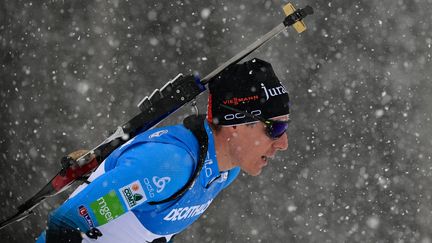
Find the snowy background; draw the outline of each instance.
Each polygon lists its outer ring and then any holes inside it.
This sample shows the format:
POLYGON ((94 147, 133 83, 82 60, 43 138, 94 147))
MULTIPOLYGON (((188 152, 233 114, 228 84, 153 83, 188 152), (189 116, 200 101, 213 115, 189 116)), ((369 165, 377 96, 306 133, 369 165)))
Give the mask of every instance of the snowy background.
MULTIPOLYGON (((432 64, 432 0, 320 1, 292 1, 298 8, 310 4, 316 12, 305 21, 310 29, 299 35, 292 28, 253 55, 273 63, 276 72, 289 90, 292 101, 292 123, 289 133, 289 150, 281 154, 256 178, 243 175, 217 199, 204 216, 189 229, 178 236, 176 242, 432 242, 432 166, 431 162, 432 64)), ((178 73, 199 73, 203 76, 278 24, 284 17, 281 8, 287 1, 272 0, 202 1, 196 0, 174 1, 132 0, 58 1, 2 0, 0 4, 0 214, 1 221, 46 183, 58 171, 60 158, 72 150, 94 147, 114 128, 138 112, 136 103, 178 73)), ((67 197, 67 192, 42 204, 35 215, 0 231, 1 242, 32 242, 45 226, 47 214, 67 197)), ((192 109, 186 108, 165 123, 170 124, 180 122, 192 109)), ((199 100, 202 112, 206 99, 202 96, 199 100)))

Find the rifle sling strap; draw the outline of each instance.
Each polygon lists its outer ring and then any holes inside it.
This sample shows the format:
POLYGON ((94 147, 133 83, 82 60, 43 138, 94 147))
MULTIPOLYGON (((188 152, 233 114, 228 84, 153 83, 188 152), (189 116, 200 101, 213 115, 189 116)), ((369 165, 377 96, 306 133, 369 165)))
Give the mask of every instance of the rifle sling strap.
POLYGON ((205 115, 192 115, 187 117, 183 121, 183 125, 192 132, 198 141, 199 147, 199 152, 198 163, 195 170, 187 183, 178 191, 168 198, 161 201, 153 202, 149 202, 150 205, 155 205, 165 203, 176 199, 180 197, 185 193, 193 186, 201 171, 205 162, 206 157, 208 148, 208 136, 204 126, 205 115))

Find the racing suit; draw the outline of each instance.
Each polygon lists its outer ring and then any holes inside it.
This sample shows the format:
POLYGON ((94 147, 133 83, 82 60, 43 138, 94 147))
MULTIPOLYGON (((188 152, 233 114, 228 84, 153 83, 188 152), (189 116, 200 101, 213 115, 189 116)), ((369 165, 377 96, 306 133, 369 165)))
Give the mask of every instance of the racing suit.
MULTIPOLYGON (((199 175, 192 187, 177 199, 160 204, 152 205, 148 202, 156 202, 168 198, 182 188, 190 179, 199 161, 198 149, 199 145, 193 133, 182 125, 169 126, 150 130, 139 134, 117 149, 105 160, 89 178, 90 183, 79 186, 71 195, 67 201, 49 215, 48 229, 61 234, 68 231, 79 232, 77 242, 155 242, 161 239, 165 242, 169 241, 174 235, 184 230, 202 215, 220 191, 227 187, 237 176, 240 170, 237 166, 229 171, 219 171, 212 131, 206 121, 202 121, 208 137, 208 147, 206 159, 199 175), (95 229, 103 235, 97 237, 92 237, 95 229)), ((43 232, 37 242, 45 242, 45 232, 43 232)))

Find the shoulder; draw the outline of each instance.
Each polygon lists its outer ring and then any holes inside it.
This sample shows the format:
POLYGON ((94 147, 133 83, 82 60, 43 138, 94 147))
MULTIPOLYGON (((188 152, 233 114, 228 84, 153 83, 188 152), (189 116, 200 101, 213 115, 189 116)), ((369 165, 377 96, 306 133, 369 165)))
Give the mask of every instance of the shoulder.
POLYGON ((196 152, 198 145, 192 134, 186 129, 181 126, 174 126, 172 127, 164 127, 146 132, 141 134, 136 137, 135 141, 124 147, 122 153, 116 158, 115 169, 127 171, 131 172, 139 177, 146 185, 149 200, 154 201, 158 201, 167 198, 182 188, 189 180, 197 164, 197 156, 196 152))
POLYGON ((115 150, 106 160, 105 171, 111 170, 119 164, 119 158, 124 158, 128 156, 141 157, 155 156, 159 158, 173 156, 175 157, 184 154, 186 151, 195 161, 197 158, 196 152, 198 147, 198 143, 193 134, 182 125, 178 125, 174 126, 169 126, 148 130, 137 135, 115 150))
POLYGON ((186 128, 182 125, 178 125, 174 126, 168 126, 150 130, 140 134, 136 138, 136 143, 150 143, 156 146, 160 144, 170 144, 175 145, 182 148, 188 152, 193 156, 195 156, 198 146, 198 142, 192 132, 186 128))

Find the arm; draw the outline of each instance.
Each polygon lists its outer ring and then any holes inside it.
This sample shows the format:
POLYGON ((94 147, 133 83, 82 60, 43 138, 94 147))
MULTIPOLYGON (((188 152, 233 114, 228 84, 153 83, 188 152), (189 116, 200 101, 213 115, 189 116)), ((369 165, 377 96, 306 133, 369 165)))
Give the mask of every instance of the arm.
POLYGON ((108 222, 135 208, 146 206, 146 202, 162 200, 170 196, 182 187, 188 180, 194 168, 194 161, 190 154, 182 148, 171 144, 153 143, 146 143, 131 146, 122 153, 116 160, 115 166, 98 177, 81 191, 66 202, 51 215, 50 222, 57 224, 64 224, 74 228, 79 228, 81 232, 86 232, 90 228, 99 226, 108 222))

